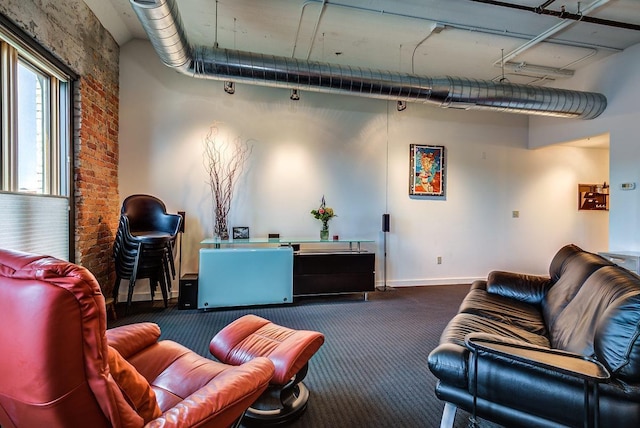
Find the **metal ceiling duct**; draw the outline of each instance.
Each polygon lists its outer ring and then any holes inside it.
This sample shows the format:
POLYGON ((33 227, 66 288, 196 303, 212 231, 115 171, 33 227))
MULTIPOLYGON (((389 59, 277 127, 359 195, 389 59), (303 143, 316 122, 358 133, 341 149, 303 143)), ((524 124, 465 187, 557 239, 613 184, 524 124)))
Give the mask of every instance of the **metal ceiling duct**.
POLYGON ((358 67, 354 67, 232 50, 203 47, 191 47, 185 34, 175 0, 129 0, 158 55, 165 64, 193 77, 221 80, 229 80, 258 85, 330 93, 349 94, 373 98, 431 104, 444 108, 454 108, 470 110, 485 110, 584 119, 593 119, 603 112, 607 104, 605 96, 599 93, 575 91, 445 76, 434 78, 358 67))

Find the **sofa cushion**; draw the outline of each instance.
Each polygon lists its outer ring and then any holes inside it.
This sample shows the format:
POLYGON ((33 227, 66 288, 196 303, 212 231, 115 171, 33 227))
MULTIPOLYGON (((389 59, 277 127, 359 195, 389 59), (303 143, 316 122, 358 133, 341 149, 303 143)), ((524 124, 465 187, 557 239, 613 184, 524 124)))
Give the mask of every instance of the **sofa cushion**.
MULTIPOLYGON (((605 295, 610 298, 611 303, 601 315, 596 328, 594 343, 594 349, 597 359, 604 364, 613 375, 628 382, 640 382, 640 277, 622 268, 612 267, 599 270, 587 281, 599 285, 602 289, 611 288, 605 295)), ((594 296, 595 300, 600 296, 594 296)), ((602 296, 603 301, 606 296, 602 296)))
POLYGON ((540 305, 552 284, 551 279, 547 277, 500 271, 493 271, 488 275, 486 288, 489 293, 501 296, 534 305, 540 305))
POLYGON ((612 303, 627 291, 625 286, 608 282, 610 276, 620 271, 614 267, 609 267, 609 274, 603 273, 603 268, 597 271, 587 279, 583 285, 576 290, 576 294, 567 304, 564 309, 558 316, 555 323, 550 329, 550 341, 553 348, 560 349, 591 357, 594 356, 594 340, 598 323, 602 320, 605 312, 612 303))
POLYGON ((503 324, 513 326, 531 333, 542 336, 548 336, 548 332, 540 311, 539 306, 530 304, 504 296, 490 293, 481 289, 471 289, 464 299, 458 312, 478 315, 483 318, 488 318, 494 320, 503 324))
POLYGON ((640 278, 624 269, 614 266, 608 266, 598 270, 591 275, 562 312, 550 332, 552 347, 597 358, 615 377, 631 381, 640 380, 640 346, 639 342, 640 328, 640 278))
POLYGON ((581 248, 573 244, 568 244, 561 248, 556 254, 553 258, 550 264, 549 271, 549 275, 553 283, 557 282, 563 273, 565 268, 566 263, 573 257, 578 254, 584 252, 581 248))
POLYGON ((109 371, 127 400, 132 407, 144 420, 145 424, 154 419, 160 417, 162 413, 157 403, 155 394, 148 382, 142 375, 137 372, 135 368, 122 357, 119 352, 112 347, 108 345, 108 355, 109 371))
POLYGON ((542 302, 543 315, 548 328, 551 332, 557 322, 557 318, 578 292, 583 284, 592 273, 605 266, 611 266, 612 263, 601 257, 595 254, 587 252, 580 252, 568 258, 561 268, 561 276, 553 285, 549 290, 542 302))
POLYGON ((545 347, 549 347, 549 340, 544 336, 528 331, 517 326, 479 315, 466 313, 458 313, 448 324, 442 334, 440 343, 453 343, 461 346, 465 346, 465 336, 470 333, 474 332, 494 334, 500 336, 525 342, 531 344, 545 347))
POLYGON ((446 379, 446 382, 460 388, 466 388, 468 384, 468 358, 469 352, 466 347, 465 338, 469 333, 479 332, 492 334, 543 347, 549 347, 549 342, 545 336, 536 334, 513 325, 501 322, 482 315, 467 313, 458 313, 447 325, 441 336, 440 344, 429 356, 429 366, 432 372, 440 379, 446 379))

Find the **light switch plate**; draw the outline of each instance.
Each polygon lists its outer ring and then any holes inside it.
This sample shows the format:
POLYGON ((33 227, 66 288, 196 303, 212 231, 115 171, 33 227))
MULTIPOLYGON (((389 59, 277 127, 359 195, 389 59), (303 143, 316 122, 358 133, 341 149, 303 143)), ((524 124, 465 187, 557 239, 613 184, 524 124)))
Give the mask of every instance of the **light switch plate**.
POLYGON ((636 186, 636 183, 634 182, 630 182, 628 183, 623 183, 620 185, 620 189, 623 190, 634 190, 636 186))

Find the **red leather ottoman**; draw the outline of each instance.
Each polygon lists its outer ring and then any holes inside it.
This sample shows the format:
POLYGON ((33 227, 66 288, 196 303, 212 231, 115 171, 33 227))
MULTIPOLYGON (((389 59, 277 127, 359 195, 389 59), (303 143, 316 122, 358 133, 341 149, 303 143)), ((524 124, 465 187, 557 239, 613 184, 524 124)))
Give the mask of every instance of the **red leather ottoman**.
POLYGON ((307 373, 309 360, 324 343, 324 335, 319 332, 286 328, 254 315, 245 315, 226 326, 211 340, 209 348, 212 355, 222 362, 231 365, 238 365, 257 357, 268 357, 275 366, 275 373, 267 390, 247 411, 243 420, 243 424, 255 422, 262 425, 281 424, 298 418, 306 408, 309 395, 309 391, 302 382, 307 373))

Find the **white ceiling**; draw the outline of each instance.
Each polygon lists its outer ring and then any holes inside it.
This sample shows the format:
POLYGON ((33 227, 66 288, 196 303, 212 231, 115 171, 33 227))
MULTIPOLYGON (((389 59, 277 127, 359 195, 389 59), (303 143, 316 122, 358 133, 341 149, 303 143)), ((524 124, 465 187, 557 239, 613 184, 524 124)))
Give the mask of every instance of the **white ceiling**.
MULTIPOLYGON (((511 83, 542 85, 555 81, 554 86, 563 87, 571 76, 585 66, 640 42, 640 31, 557 17, 474 0, 176 0, 189 42, 193 45, 213 46, 287 57, 416 74, 432 77, 447 75, 486 80, 499 80, 504 77, 511 83), (502 57, 508 57, 504 71, 501 66, 502 57)), ((566 12, 576 14, 587 11, 584 16, 640 26, 640 0, 546 1, 546 11, 560 11, 563 6, 566 12)), ((119 44, 123 45, 134 38, 147 39, 146 35, 128 0, 84 0, 119 44)), ((497 3, 534 8, 544 5, 545 0, 505 0, 497 3)), ((586 144, 590 147, 607 147, 608 139, 599 137, 586 144)))
MULTIPOLYGON (((640 42, 640 31, 566 19, 472 0, 334 0, 240 0, 176 0, 191 45, 213 46, 217 42, 220 47, 302 59, 410 73, 434 77, 446 75, 489 80, 502 78, 501 58, 538 38, 542 39, 507 61, 503 76, 511 83, 543 84, 556 79, 556 85, 562 87, 564 78, 557 73, 578 71, 585 66, 640 42), (540 37, 550 31, 550 37, 540 37)), ((633 24, 640 28, 640 0, 591 0, 585 1, 564 0, 548 2, 545 10, 576 13, 591 9, 585 16, 633 24)), ((84 0, 121 46, 133 38, 147 38, 128 0, 84 0)), ((541 6, 544 0, 507 0, 500 2, 531 8, 541 6)))

